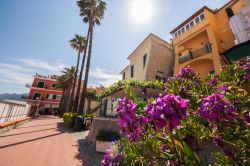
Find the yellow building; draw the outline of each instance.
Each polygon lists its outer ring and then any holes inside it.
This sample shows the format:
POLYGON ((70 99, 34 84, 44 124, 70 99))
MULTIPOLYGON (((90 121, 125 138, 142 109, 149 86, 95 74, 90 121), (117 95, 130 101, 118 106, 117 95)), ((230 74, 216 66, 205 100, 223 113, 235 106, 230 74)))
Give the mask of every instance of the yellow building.
POLYGON ((130 61, 129 65, 123 69, 120 73, 121 75, 122 73, 123 80, 135 80, 144 81, 159 80, 166 81, 169 76, 174 73, 172 71, 174 59, 173 52, 173 46, 164 40, 151 33, 147 36, 137 48, 131 53, 127 59, 130 61))
POLYGON ((194 14, 179 25, 170 32, 173 37, 173 43, 175 51, 175 63, 174 72, 175 74, 179 72, 181 68, 189 66, 199 73, 202 78, 206 77, 208 73, 216 73, 220 72, 220 66, 225 64, 227 61, 220 54, 235 46, 237 44, 235 36, 230 26, 229 21, 228 11, 229 9, 235 13, 237 13, 248 7, 247 0, 232 0, 219 9, 213 10, 205 6, 196 12, 194 14))

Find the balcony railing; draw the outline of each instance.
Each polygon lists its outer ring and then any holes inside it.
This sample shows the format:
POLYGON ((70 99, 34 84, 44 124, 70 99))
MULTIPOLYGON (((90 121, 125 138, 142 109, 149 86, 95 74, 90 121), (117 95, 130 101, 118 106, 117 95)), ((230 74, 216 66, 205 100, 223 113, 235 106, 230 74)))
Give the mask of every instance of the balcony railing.
POLYGON ((191 51, 186 55, 180 56, 179 59, 179 63, 183 63, 191 59, 197 58, 198 57, 212 52, 212 48, 210 43, 207 43, 205 46, 205 47, 199 49, 192 52, 191 51))

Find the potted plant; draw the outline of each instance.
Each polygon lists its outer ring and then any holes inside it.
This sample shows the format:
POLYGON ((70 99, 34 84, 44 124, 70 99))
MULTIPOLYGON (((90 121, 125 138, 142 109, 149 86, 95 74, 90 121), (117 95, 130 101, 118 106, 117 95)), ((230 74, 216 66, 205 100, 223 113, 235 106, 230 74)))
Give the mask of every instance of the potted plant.
POLYGON ((120 134, 114 131, 103 129, 99 131, 96 137, 96 150, 97 152, 101 152, 105 153, 107 148, 111 146, 112 146, 112 142, 119 140, 121 136, 120 135, 120 134))

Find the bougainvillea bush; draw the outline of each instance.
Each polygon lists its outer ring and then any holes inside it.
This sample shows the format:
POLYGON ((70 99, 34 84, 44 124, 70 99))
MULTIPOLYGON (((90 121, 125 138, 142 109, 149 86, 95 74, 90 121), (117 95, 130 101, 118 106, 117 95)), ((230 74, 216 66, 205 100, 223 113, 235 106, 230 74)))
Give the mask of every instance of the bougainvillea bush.
POLYGON ((115 143, 114 147, 109 148, 102 162, 102 166, 123 165, 131 165, 135 166, 148 165, 210 165, 250 165, 250 104, 249 87, 250 83, 248 75, 250 68, 250 57, 249 57, 235 64, 223 66, 220 74, 214 75, 209 75, 207 79, 202 79, 190 68, 184 68, 176 75, 168 80, 168 82, 164 85, 165 89, 157 98, 146 101, 138 101, 135 96, 131 95, 118 99, 118 103, 115 110, 118 115, 118 124, 124 137, 120 141, 115 143), (214 146, 213 151, 208 151, 201 149, 205 146, 214 146), (201 155, 201 150, 204 154, 208 153, 208 155, 201 155))

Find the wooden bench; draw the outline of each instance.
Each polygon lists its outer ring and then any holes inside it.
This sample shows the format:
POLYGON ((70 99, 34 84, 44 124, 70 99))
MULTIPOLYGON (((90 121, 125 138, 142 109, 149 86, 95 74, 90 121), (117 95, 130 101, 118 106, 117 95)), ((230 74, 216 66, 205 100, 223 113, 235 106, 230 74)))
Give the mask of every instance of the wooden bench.
POLYGON ((18 125, 16 124, 29 120, 33 119, 30 117, 26 117, 21 119, 20 119, 8 122, 2 123, 0 123, 0 129, 1 129, 15 125, 18 125))

